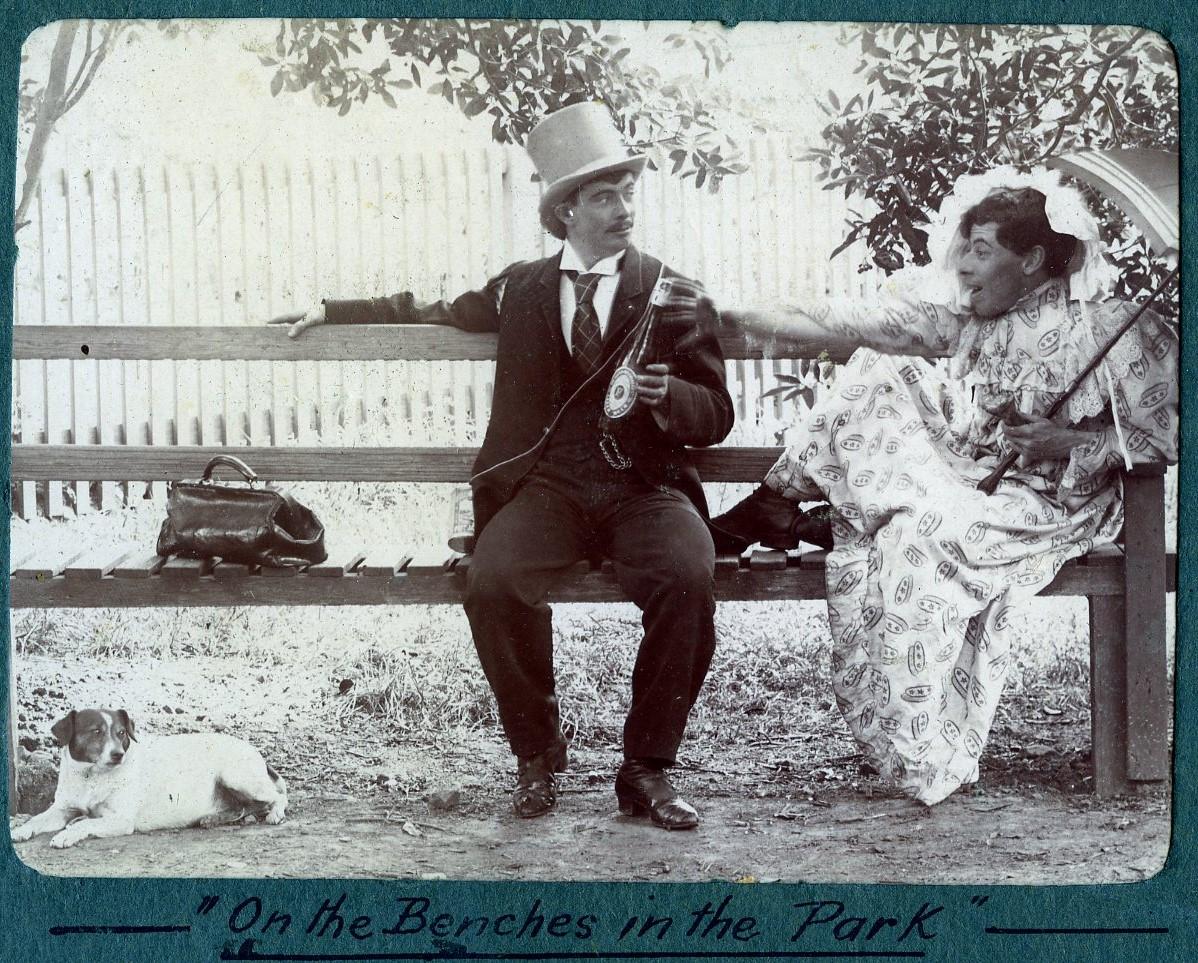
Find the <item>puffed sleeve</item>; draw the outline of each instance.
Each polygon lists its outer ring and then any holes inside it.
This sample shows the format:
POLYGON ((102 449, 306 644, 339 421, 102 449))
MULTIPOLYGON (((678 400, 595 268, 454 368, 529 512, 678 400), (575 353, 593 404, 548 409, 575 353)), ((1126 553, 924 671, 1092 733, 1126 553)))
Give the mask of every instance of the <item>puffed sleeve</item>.
POLYGON ((942 357, 951 354, 958 334, 958 319, 941 306, 911 298, 883 297, 872 303, 838 299, 829 303, 829 317, 844 336, 854 337, 864 345, 885 354, 942 357))
POLYGON ((960 336, 962 317, 919 288, 920 272, 915 271, 886 278, 874 296, 818 298, 797 304, 792 303, 777 307, 776 330, 784 335, 788 325, 802 330, 807 337, 817 342, 821 334, 832 345, 865 346, 886 354, 944 357, 952 354, 960 336))
MULTIPOLYGON (((1062 482, 1062 489, 1080 494, 1097 485, 1110 470, 1147 462, 1177 462, 1178 429, 1178 356, 1176 335, 1168 323, 1152 311, 1145 311, 1130 331, 1123 335, 1098 369, 1097 386, 1104 398, 1110 424, 1095 431, 1092 440, 1073 449, 1062 482)), ((1138 306, 1123 302, 1110 302, 1090 307, 1094 350, 1106 344, 1138 306)))

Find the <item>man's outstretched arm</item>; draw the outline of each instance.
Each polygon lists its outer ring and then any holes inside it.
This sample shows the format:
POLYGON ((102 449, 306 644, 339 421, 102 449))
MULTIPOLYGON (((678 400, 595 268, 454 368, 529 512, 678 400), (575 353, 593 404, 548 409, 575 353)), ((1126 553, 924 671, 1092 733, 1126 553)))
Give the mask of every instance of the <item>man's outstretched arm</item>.
POLYGON ((311 327, 327 324, 430 324, 451 326, 466 331, 485 332, 498 330, 500 306, 510 269, 490 280, 481 290, 466 292, 453 301, 419 302, 413 293, 405 291, 391 296, 366 299, 327 299, 308 310, 288 312, 271 319, 268 324, 289 324, 288 336, 294 339, 311 327))

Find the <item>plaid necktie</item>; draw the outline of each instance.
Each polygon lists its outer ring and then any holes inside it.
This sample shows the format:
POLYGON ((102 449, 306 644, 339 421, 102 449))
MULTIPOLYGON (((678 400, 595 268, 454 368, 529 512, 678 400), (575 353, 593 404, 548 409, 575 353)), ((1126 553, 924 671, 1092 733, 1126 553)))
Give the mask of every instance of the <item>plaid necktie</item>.
POLYGON ((576 271, 565 271, 574 284, 576 305, 571 328, 571 343, 573 357, 584 375, 588 375, 598 366, 602 349, 602 338, 593 299, 596 287, 602 275, 593 273, 580 274, 576 271))

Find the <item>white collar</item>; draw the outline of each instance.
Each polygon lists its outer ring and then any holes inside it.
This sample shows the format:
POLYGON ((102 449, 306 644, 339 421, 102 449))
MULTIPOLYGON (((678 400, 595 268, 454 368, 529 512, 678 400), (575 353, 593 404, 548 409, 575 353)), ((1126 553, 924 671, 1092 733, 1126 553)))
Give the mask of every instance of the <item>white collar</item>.
POLYGON ((615 275, 619 273, 625 250, 597 262, 588 268, 584 265, 582 260, 570 243, 566 241, 563 246, 560 268, 561 271, 576 271, 581 274, 585 273, 605 275, 615 275))

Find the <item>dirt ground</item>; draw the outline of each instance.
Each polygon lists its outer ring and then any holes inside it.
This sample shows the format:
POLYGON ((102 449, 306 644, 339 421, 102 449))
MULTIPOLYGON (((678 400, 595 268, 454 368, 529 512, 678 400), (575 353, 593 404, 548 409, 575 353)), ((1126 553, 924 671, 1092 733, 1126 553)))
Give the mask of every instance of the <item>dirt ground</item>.
POLYGON ((641 820, 619 816, 608 786, 574 787, 571 779, 555 814, 531 822, 507 814, 505 793, 479 791, 471 804, 451 813, 430 813, 425 806, 397 806, 388 800, 295 794, 286 824, 175 831, 116 840, 90 840, 70 850, 52 851, 44 837, 18 846, 19 858, 40 872, 56 875, 112 875, 118 862, 122 876, 337 877, 448 879, 841 881, 1051 883, 1134 881, 1153 874, 1163 864, 1168 818, 1160 801, 1141 801, 1101 807, 1052 793, 987 792, 957 797, 927 813, 904 801, 866 799, 839 791, 820 798, 820 804, 695 791, 690 794, 705 819, 697 832, 666 833, 641 820))
POLYGON ((754 735, 732 749, 707 746, 701 727, 685 745, 676 783, 702 813, 702 826, 695 832, 669 833, 618 813, 610 784, 619 761, 618 740, 574 748, 556 813, 534 821, 518 820, 508 809, 513 763, 494 729, 398 736, 381 730, 364 717, 350 716, 337 726, 306 708, 316 679, 229 671, 228 660, 194 658, 143 666, 137 674, 118 662, 82 659, 64 663, 34 656, 21 662, 17 684, 24 748, 45 751, 50 723, 74 704, 113 704, 135 685, 142 733, 221 729, 252 740, 290 783, 288 820, 280 826, 242 825, 87 841, 67 851, 52 850, 43 836, 16 847, 21 860, 40 872, 56 875, 411 878, 572 880, 1008 882, 1064 883, 1136 881, 1156 873, 1167 855, 1170 829, 1168 789, 1160 786, 1135 797, 1098 801, 1089 792, 1088 711, 1083 703, 1051 706, 1030 698, 1008 700, 1000 711, 979 782, 931 810, 888 793, 864 775, 847 735, 812 744, 783 733, 754 735), (223 693, 205 712, 194 712, 199 687, 223 693), (251 696, 258 708, 251 723, 239 709, 251 696))

